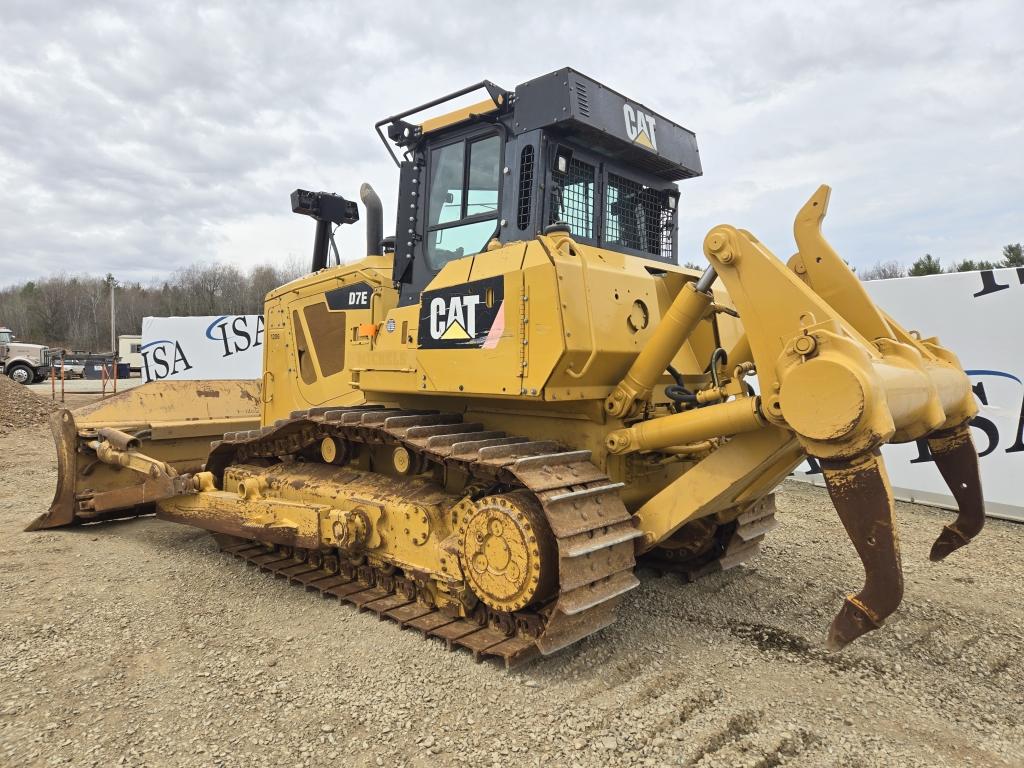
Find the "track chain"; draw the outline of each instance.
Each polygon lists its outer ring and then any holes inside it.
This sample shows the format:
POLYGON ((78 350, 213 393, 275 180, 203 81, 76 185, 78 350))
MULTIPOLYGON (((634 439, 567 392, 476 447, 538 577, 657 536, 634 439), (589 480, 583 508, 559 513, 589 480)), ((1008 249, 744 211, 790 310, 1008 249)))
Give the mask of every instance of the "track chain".
POLYGON ((283 547, 269 548, 265 545, 223 534, 213 534, 221 551, 239 558, 261 570, 320 594, 325 598, 334 598, 352 604, 360 610, 374 613, 382 620, 387 619, 419 632, 425 637, 435 637, 444 641, 447 648, 453 650, 459 647, 468 649, 479 663, 490 656, 501 659, 508 670, 538 657, 539 650, 533 638, 522 634, 509 634, 499 627, 483 625, 477 620, 457 617, 437 608, 430 607, 396 587, 380 583, 378 579, 368 578, 365 570, 353 569, 347 573, 329 565, 319 567, 288 552, 283 547))
MULTIPOLYGON (((262 569, 328 597, 336 597, 443 641, 450 647, 467 647, 477 660, 498 656, 509 668, 539 654, 551 654, 611 624, 622 596, 640 584, 634 572, 635 539, 641 536, 617 493, 620 487, 592 462, 590 451, 571 450, 551 441, 536 441, 486 429, 481 423, 466 423, 460 414, 403 410, 378 406, 324 407, 300 411, 261 429, 229 433, 212 445, 206 468, 222 479, 224 470, 234 462, 296 454, 329 435, 359 444, 404 447, 424 466, 431 462, 464 472, 471 482, 486 487, 496 484, 530 492, 539 503, 555 537, 559 558, 559 594, 542 606, 505 615, 465 618, 422 604, 397 578, 366 565, 354 569, 341 558, 325 557, 320 553, 296 553, 287 548, 268 549, 266 544, 216 534, 220 548, 262 569)), ((753 555, 739 525, 722 555, 753 555)))

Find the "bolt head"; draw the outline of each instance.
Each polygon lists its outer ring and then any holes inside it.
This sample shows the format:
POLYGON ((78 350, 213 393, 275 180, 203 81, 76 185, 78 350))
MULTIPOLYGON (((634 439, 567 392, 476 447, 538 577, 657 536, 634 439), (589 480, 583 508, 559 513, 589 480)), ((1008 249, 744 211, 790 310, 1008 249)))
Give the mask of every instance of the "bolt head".
POLYGON ((794 343, 794 348, 796 352, 802 355, 806 355, 814 351, 816 347, 816 340, 811 336, 799 336, 794 343))

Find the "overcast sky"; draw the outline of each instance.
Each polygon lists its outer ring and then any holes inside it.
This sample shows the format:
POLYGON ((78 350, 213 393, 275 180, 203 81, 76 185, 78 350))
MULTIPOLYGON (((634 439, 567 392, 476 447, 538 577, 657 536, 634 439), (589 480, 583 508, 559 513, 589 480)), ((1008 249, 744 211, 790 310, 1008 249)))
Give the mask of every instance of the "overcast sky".
MULTIPOLYGON (((0 286, 61 270, 147 280, 194 262, 214 260, 239 264, 308 259, 313 223, 290 212, 288 194, 296 187, 331 190, 357 200, 360 181, 370 181, 385 201, 386 233, 392 233, 397 172, 371 128, 379 118, 485 77, 507 88, 562 66, 570 65, 697 132, 705 176, 681 183, 681 259, 699 261, 702 236, 715 224, 728 223, 751 230, 782 259, 793 253, 792 216, 821 181, 834 186, 826 232, 838 252, 855 266, 893 259, 908 263, 927 251, 947 263, 965 258, 997 258, 1003 244, 1024 240, 1024 2, 752 3, 437 3, 366 3, 245 2, 229 4, 4 0, 0 13, 0 286)), ((344 257, 361 256, 364 233, 361 223, 340 237, 344 257)))

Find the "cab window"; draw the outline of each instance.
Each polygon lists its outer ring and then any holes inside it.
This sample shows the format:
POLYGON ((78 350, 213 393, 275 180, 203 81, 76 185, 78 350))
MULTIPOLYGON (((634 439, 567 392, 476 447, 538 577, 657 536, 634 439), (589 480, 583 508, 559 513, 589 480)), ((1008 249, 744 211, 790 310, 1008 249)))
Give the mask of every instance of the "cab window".
POLYGON ((481 138, 465 140, 433 149, 430 158, 430 180, 426 245, 426 258, 432 270, 438 270, 450 261, 480 252, 497 230, 501 151, 501 139, 497 134, 481 138))

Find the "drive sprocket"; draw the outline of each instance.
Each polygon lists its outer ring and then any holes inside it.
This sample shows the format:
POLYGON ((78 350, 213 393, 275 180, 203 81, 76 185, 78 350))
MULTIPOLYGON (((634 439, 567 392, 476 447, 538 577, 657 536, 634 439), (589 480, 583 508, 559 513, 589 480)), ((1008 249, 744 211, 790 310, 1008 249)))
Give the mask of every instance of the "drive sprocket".
POLYGON ((488 606, 498 611, 510 612, 519 610, 552 594, 557 586, 558 561, 552 534, 542 511, 528 493, 511 493, 485 497, 475 502, 469 510, 459 517, 459 557, 464 575, 477 597, 488 606))

